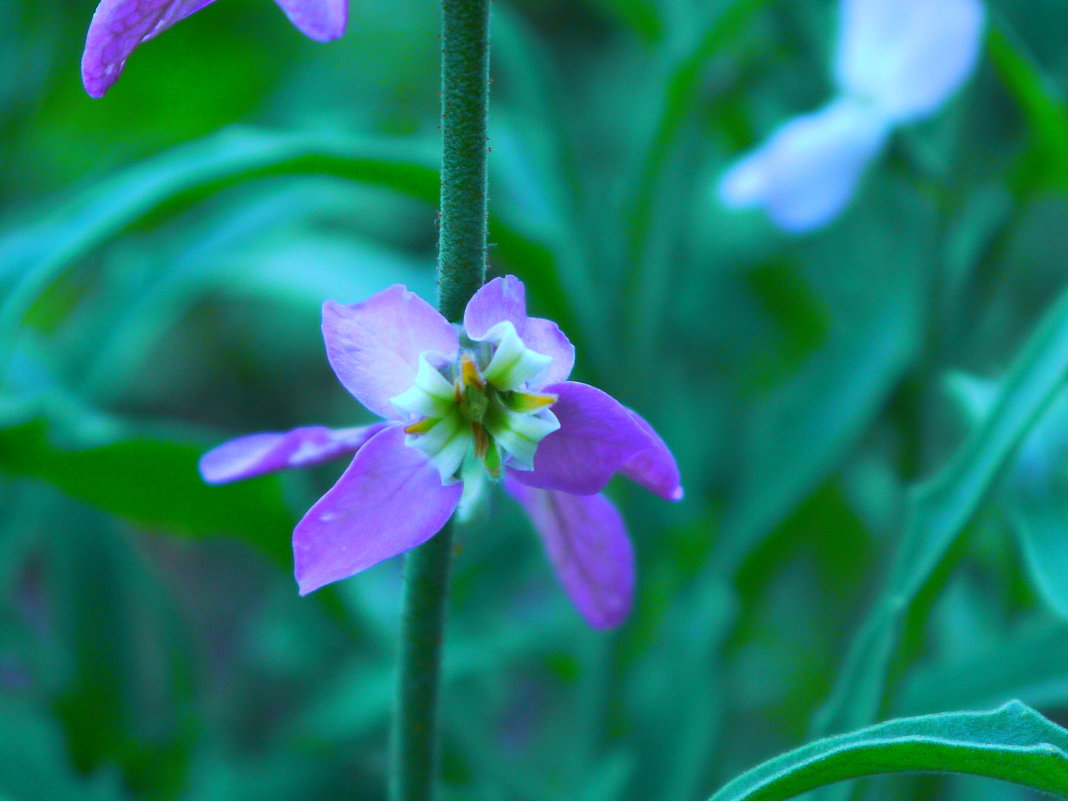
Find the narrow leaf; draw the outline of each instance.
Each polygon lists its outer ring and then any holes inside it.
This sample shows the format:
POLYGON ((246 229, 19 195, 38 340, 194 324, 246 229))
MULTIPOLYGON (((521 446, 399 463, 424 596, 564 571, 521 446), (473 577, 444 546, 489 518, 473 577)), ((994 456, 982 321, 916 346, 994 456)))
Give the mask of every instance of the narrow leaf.
POLYGON ((936 476, 913 488, 906 508, 905 528, 894 568, 887 584, 855 641, 835 689, 816 722, 816 732, 841 731, 868 723, 877 713, 904 613, 945 556, 1032 427, 1062 387, 1068 372, 1068 291, 1054 303, 1012 365, 989 414, 936 476))
POLYGON ((1005 85, 1018 104, 1032 134, 1036 165, 1041 165, 1034 177, 1041 181, 1052 181, 1068 189, 1068 110, 1054 88, 1011 33, 1004 20, 991 27, 988 40, 990 57, 1005 85))
MULTIPOLYGON (((51 283, 82 258, 132 225, 194 203, 225 187, 260 178, 283 175, 327 175, 384 188, 432 205, 438 202, 439 180, 434 151, 407 143, 372 142, 329 135, 279 133, 234 127, 123 170, 64 206, 37 225, 0 239, 0 277, 13 283, 0 305, 0 365, 28 310, 51 283)), ((500 220, 492 219, 491 232, 504 252, 514 248, 523 253, 525 271, 541 278, 552 272, 552 254, 500 220)), ((564 324, 553 307, 542 309, 564 324)))

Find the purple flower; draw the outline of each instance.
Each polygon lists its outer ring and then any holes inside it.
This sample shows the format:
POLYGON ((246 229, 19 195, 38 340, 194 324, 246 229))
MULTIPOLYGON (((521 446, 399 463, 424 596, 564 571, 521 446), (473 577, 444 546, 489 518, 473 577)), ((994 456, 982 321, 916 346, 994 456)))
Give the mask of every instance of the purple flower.
POLYGON ((323 308, 323 330, 328 360, 344 388, 385 421, 361 428, 304 427, 285 433, 251 435, 224 444, 203 456, 200 471, 207 482, 220 483, 285 468, 315 464, 345 454, 356 454, 346 472, 297 524, 293 538, 296 578, 302 595, 422 544, 440 530, 457 508, 476 503, 489 483, 499 481, 528 513, 569 596, 590 625, 602 629, 620 624, 630 610, 634 580, 633 552, 620 514, 599 491, 619 472, 669 501, 683 498, 677 465, 666 445, 646 421, 597 388, 568 380, 574 361, 574 348, 553 321, 527 316, 524 285, 509 275, 489 282, 469 301, 462 326, 453 326, 428 304, 399 284, 353 306, 327 301, 323 308))
POLYGON ((763 207, 778 227, 793 233, 817 229, 834 219, 847 206, 866 167, 881 150, 894 127, 929 116, 963 83, 975 66, 983 24, 984 8, 978 0, 843 0, 834 71, 838 95, 820 110, 796 117, 779 128, 768 141, 740 159, 722 177, 717 188, 721 202, 729 208, 763 207))
MULTIPOLYGON (((82 76, 86 92, 93 97, 102 97, 122 72, 127 58, 140 44, 153 38, 176 23, 215 1, 213 0, 101 0, 90 25, 82 61, 82 76)), ((313 40, 326 41, 338 38, 344 33, 348 14, 347 0, 275 0, 294 25, 313 40)))

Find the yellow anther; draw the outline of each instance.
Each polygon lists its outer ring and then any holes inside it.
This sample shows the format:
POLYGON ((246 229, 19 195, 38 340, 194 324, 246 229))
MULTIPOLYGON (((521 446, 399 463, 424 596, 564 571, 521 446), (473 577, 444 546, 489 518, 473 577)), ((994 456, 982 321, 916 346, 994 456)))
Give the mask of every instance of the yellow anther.
POLYGON ((471 356, 465 353, 461 358, 461 376, 464 385, 477 388, 481 390, 485 388, 486 382, 477 367, 471 356))
POLYGON ((424 418, 409 425, 404 428, 405 433, 412 434, 423 434, 429 432, 440 420, 433 418, 424 418))
POLYGON ((558 400, 558 396, 550 393, 529 393, 513 392, 507 398, 507 403, 508 407, 515 411, 522 412, 532 412, 547 408, 558 400))

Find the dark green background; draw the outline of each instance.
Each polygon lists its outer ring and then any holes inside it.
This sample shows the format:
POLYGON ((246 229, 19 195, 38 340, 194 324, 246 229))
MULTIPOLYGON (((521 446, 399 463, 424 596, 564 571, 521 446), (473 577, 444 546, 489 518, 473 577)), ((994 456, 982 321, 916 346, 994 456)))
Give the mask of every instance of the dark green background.
MULTIPOLYGON (((716 206, 714 181, 733 158, 791 116, 827 100, 836 4, 817 0, 599 0, 494 2, 491 269, 523 278, 533 313, 557 319, 579 348, 575 377, 601 386, 654 423, 680 459, 687 499, 673 506, 618 481, 608 491, 624 510, 639 556, 638 596, 632 618, 613 634, 588 630, 558 588, 530 525, 502 495, 489 519, 461 534, 448 634, 444 720, 445 798, 481 801, 700 800, 742 769, 812 736, 895 715, 992 706, 1016 696, 1063 722, 1068 696, 1068 402, 1055 402, 1016 460, 1016 435, 991 464, 969 455, 950 461, 972 431, 980 450, 995 440, 980 427, 1000 391, 1010 407, 1043 378, 1026 365, 1002 381, 1068 277, 1068 111, 1061 96, 1068 81, 1068 5, 1054 0, 992 2, 986 42, 975 77, 935 117, 897 132, 842 218, 813 236, 785 237, 756 213, 730 214, 716 206), (948 466, 975 467, 974 498, 901 621, 887 676, 819 715, 861 622, 878 601, 904 528, 910 486, 948 466)), ((234 435, 306 424, 355 425, 371 419, 329 373, 318 328, 321 301, 355 302, 397 281, 434 299, 439 9, 429 0, 354 0, 348 35, 326 46, 301 38, 270 0, 222 0, 137 51, 106 100, 84 95, 77 67, 94 4, 88 0, 1 0, 0 16, 0 797, 3 801, 383 799, 401 559, 300 600, 291 575, 291 524, 334 481, 344 464, 219 489, 202 486, 194 468, 200 452, 234 435)), ((866 798, 1018 799, 1026 792, 990 782, 925 778, 870 781, 866 798)))

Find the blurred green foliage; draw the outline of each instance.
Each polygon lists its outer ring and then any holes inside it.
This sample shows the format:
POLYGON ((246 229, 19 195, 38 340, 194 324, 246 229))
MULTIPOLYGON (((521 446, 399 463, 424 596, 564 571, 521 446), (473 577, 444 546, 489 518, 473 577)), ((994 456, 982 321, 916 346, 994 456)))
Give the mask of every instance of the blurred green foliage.
MULTIPOLYGON (((846 214, 823 232, 796 239, 777 232, 758 214, 730 214, 715 204, 713 183, 731 159, 792 114, 812 108, 826 96, 836 5, 828 0, 498 1, 494 6, 491 264, 526 281, 534 313, 557 319, 579 348, 576 376, 606 389, 652 421, 678 455, 688 496, 676 506, 615 485, 640 557, 639 596, 632 619, 614 634, 588 631, 557 588, 527 521, 502 498, 492 519, 462 533, 450 614, 444 719, 445 797, 477 801, 699 799, 755 763, 810 740, 896 715, 989 708, 1018 697, 1058 721, 1068 713, 1068 413, 1058 395, 1068 368, 1065 254, 1068 242, 1067 6, 1051 0, 993 2, 982 64, 967 88, 933 119, 897 132, 846 214)), ((299 600, 287 550, 292 521, 336 478, 341 465, 223 488, 203 487, 194 470, 197 453, 233 435, 318 422, 341 426, 367 419, 328 371, 318 328, 322 300, 357 301, 397 281, 432 299, 437 185, 438 11, 433 2, 354 0, 349 34, 326 46, 299 37, 269 0, 222 0, 138 51, 105 101, 84 96, 76 69, 93 0, 0 2, 0 708, 0 798, 5 801, 383 798, 400 560, 299 600)), ((979 780, 893 777, 822 792, 874 798, 1023 799, 1030 791, 979 780)))

